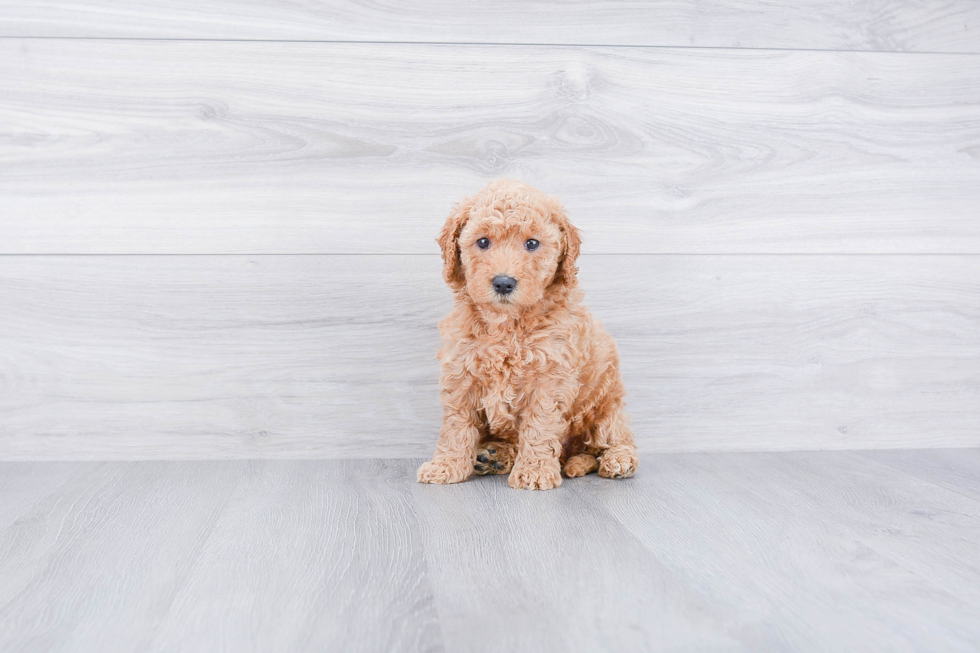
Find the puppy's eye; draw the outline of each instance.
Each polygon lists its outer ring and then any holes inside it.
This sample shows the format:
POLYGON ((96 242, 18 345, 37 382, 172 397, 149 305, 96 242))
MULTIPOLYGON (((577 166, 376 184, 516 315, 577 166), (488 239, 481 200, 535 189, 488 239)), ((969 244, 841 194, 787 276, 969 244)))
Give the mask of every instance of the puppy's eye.
POLYGON ((481 249, 486 249, 490 246, 490 242, 488 238, 482 237, 476 241, 477 246, 481 249))
POLYGON ((539 240, 533 239, 528 239, 525 244, 526 250, 533 251, 539 248, 540 244, 539 240))

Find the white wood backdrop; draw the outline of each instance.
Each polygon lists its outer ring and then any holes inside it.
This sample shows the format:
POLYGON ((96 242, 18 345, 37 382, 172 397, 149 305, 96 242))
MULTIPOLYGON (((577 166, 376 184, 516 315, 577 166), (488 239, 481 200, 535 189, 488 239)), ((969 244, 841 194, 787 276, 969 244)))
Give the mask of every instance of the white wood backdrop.
POLYGON ((980 55, 615 48, 0 39, 0 120, 12 134, 0 153, 0 196, 5 197, 0 253, 431 253, 439 223, 452 203, 497 175, 517 176, 564 198, 593 253, 980 252, 980 55))
MULTIPOLYGON (((260 456, 426 455, 439 429, 437 319, 449 309, 449 292, 441 285, 439 256, 63 256, 0 257, 0 304, 8 308, 0 322, 3 427, 0 448, 6 458, 25 459, 45 454, 70 458, 260 456)), ((583 256, 582 275, 589 302, 619 342, 634 426, 644 449, 654 451, 853 448, 875 446, 977 446, 977 400, 980 377, 980 271, 973 256, 626 256, 583 256)))
POLYGON ((616 2, 570 2, 559 0, 498 0, 479 2, 452 0, 414 0, 410 2, 340 1, 214 0, 205 3, 188 0, 46 0, 42 3, 0 0, 0 36, 23 36, 105 38, 308 40, 386 42, 519 43, 859 50, 980 53, 980 5, 974 0, 817 0, 778 3, 761 0, 620 0, 616 2))
POLYGON ((433 239, 452 203, 496 175, 522 178, 562 197, 586 238, 581 266, 589 303, 619 342, 635 428, 643 451, 980 446, 980 53, 977 3, 820 2, 792 7, 733 0, 704 9, 702 3, 414 3, 411 11, 356 3, 274 3, 48 2, 42 7, 0 1, 0 459, 417 456, 429 454, 439 428, 435 324, 450 305, 433 239))

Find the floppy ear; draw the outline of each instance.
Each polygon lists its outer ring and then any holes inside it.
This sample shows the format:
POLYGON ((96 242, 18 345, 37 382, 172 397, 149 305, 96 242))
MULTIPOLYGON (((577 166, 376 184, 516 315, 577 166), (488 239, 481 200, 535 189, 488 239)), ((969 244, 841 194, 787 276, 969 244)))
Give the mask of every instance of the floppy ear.
POLYGON ((472 198, 467 198, 455 206, 445 223, 436 240, 442 251, 442 256, 444 264, 443 271, 443 276, 446 283, 455 290, 463 288, 465 284, 465 279, 463 271, 458 243, 460 233, 468 218, 472 203, 472 198))
POLYGON ((558 198, 550 198, 548 202, 552 220, 557 224, 561 232, 562 251, 554 279, 552 283, 563 285, 570 288, 575 286, 577 282, 577 271, 576 262, 580 251, 581 241, 580 231, 569 221, 558 198))

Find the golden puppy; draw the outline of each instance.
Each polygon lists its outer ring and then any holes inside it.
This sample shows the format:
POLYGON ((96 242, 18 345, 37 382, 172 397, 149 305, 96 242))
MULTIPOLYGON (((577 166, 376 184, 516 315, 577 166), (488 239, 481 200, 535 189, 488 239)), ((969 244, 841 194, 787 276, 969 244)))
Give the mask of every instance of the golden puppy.
POLYGON ((624 393, 615 343, 581 302, 583 294, 577 287, 576 262, 581 242, 579 231, 569 222, 558 201, 521 182, 500 179, 459 204, 447 220, 437 240, 442 249, 444 279, 455 292, 455 309, 439 323, 442 336, 440 389, 444 418, 434 457, 418 469, 418 481, 425 483, 457 483, 473 474, 510 473, 509 483, 513 488, 548 489, 560 486, 562 470, 569 478, 594 472, 613 479, 632 476, 639 465, 634 440, 623 411, 624 393))

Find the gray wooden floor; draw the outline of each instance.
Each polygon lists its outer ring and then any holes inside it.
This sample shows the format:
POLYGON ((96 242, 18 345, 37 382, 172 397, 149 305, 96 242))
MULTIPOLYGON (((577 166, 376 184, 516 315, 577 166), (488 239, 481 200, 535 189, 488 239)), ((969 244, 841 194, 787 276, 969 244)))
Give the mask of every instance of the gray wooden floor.
POLYGON ((500 476, 447 487, 421 486, 412 481, 417 460, 106 462, 10 462, 0 464, 0 651, 581 651, 623 650, 976 651, 980 643, 980 449, 938 450, 648 455, 637 478, 621 483, 588 476, 546 493, 513 492, 500 476))

